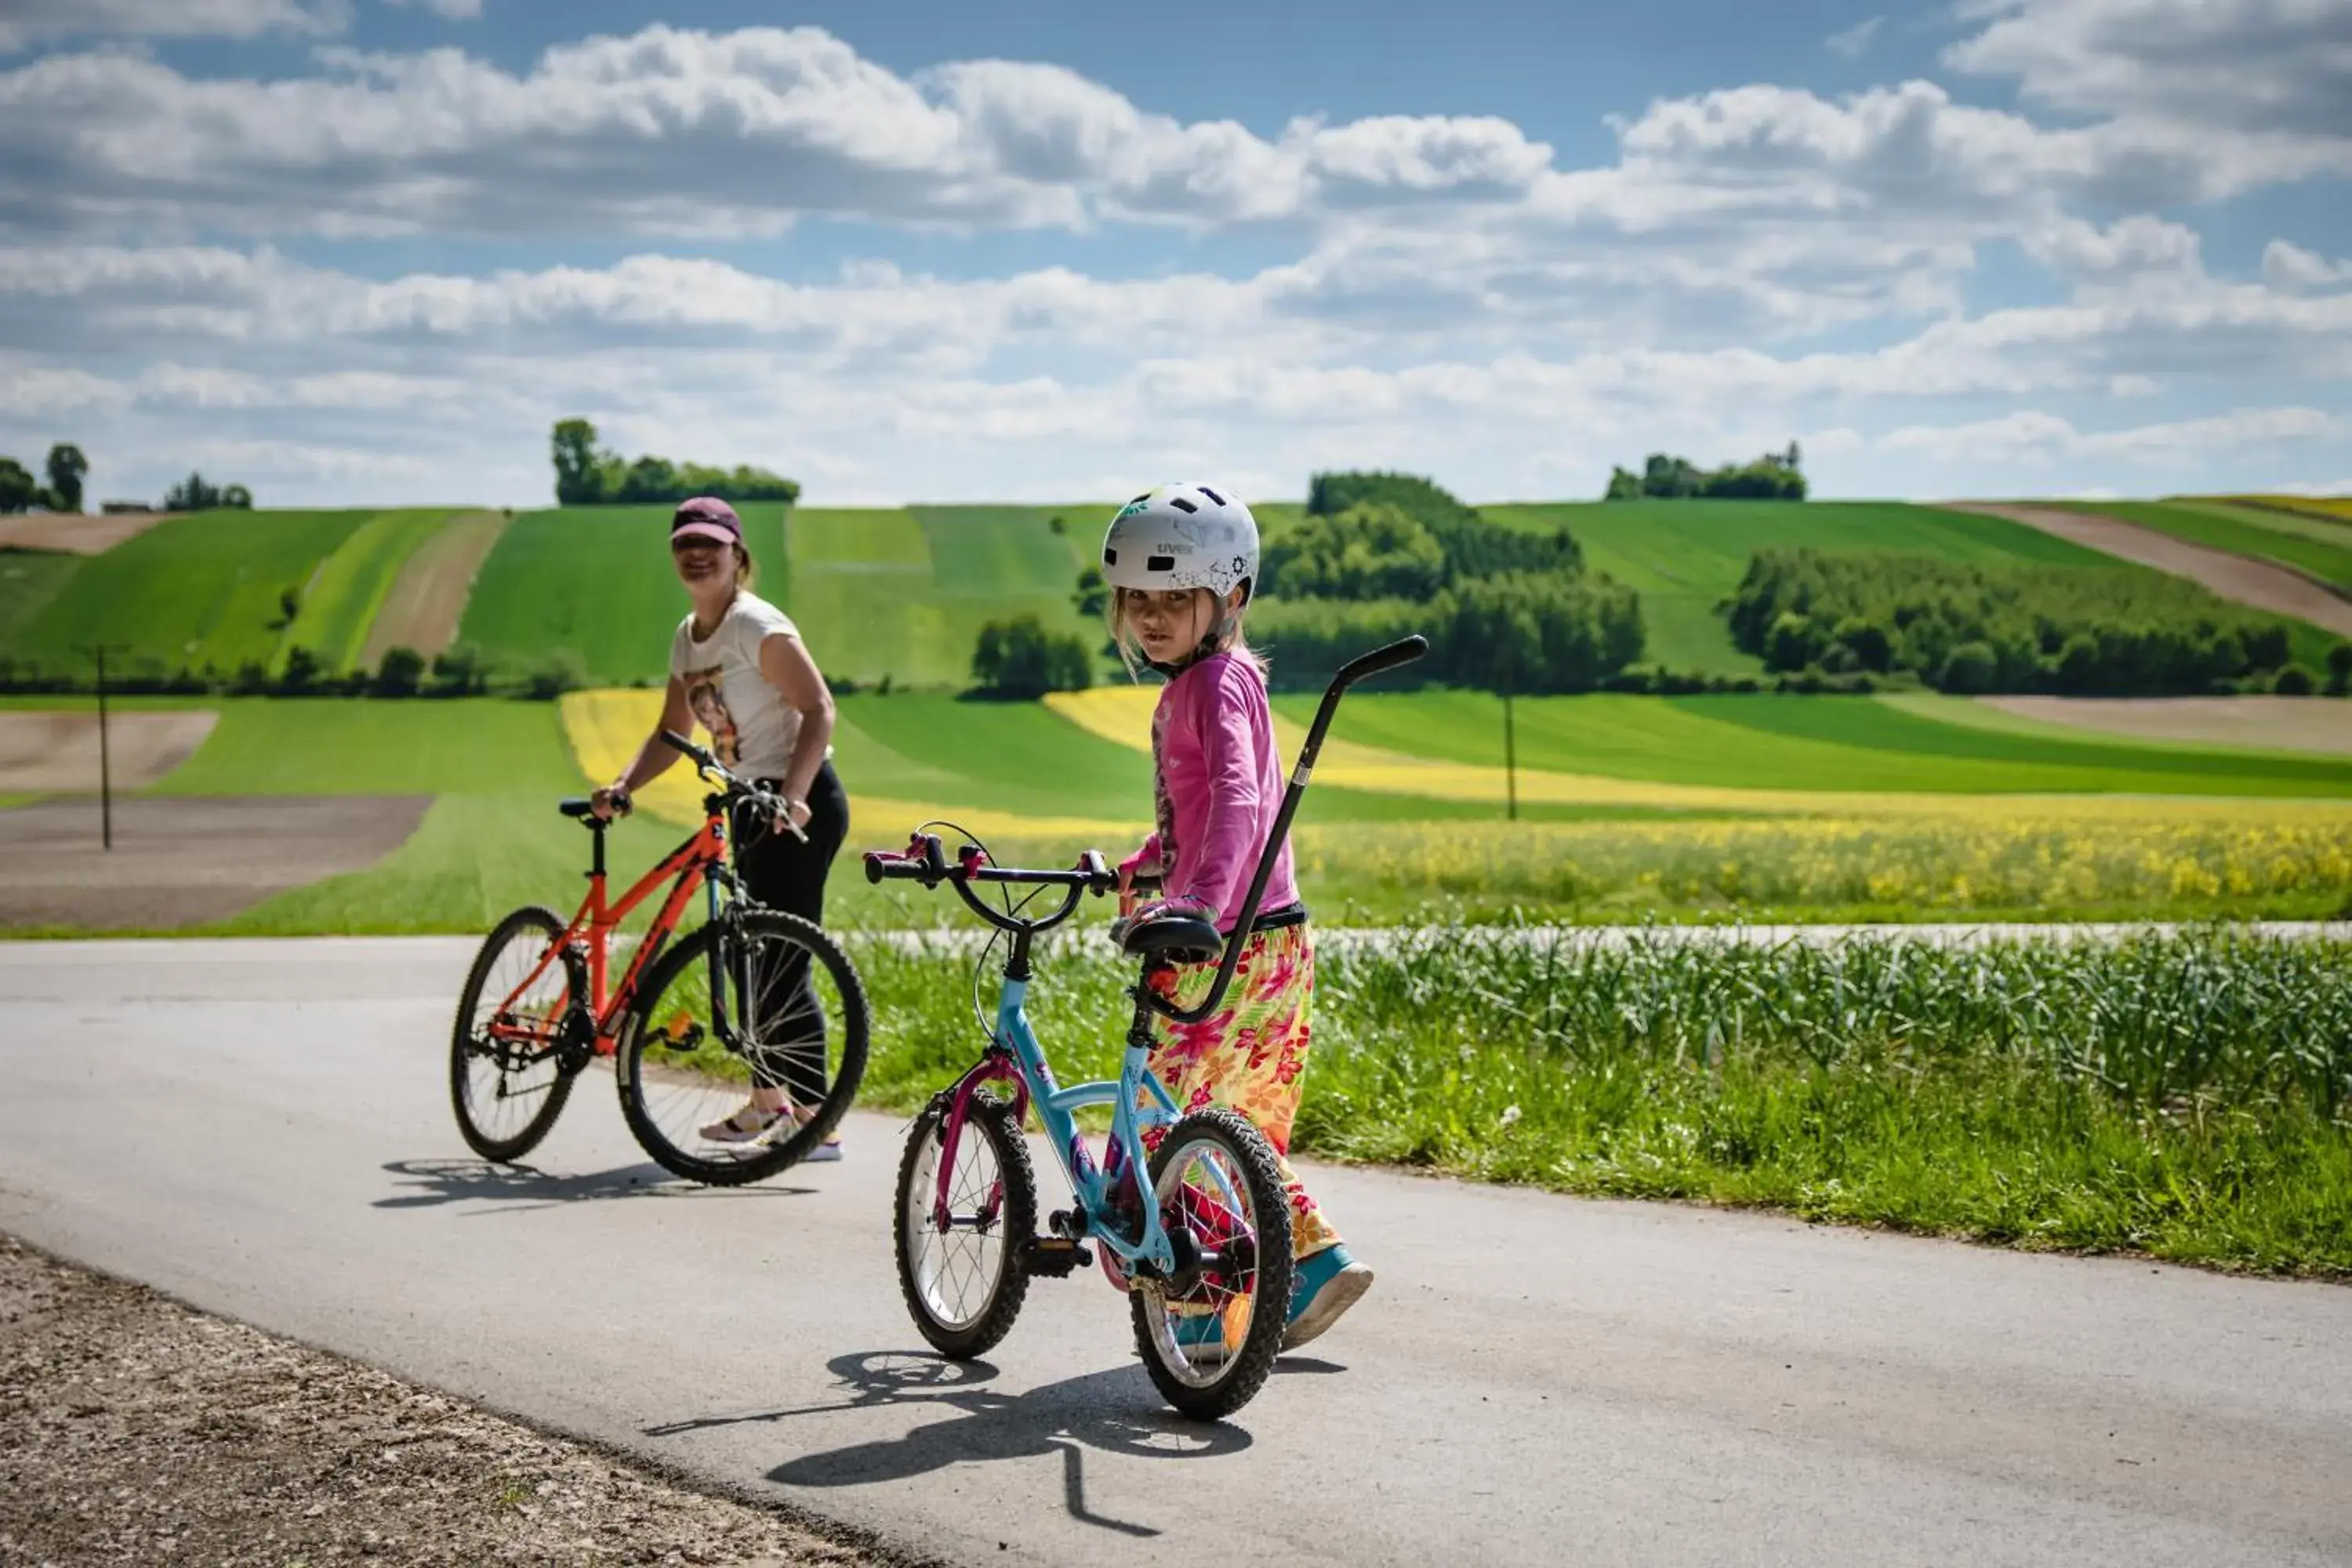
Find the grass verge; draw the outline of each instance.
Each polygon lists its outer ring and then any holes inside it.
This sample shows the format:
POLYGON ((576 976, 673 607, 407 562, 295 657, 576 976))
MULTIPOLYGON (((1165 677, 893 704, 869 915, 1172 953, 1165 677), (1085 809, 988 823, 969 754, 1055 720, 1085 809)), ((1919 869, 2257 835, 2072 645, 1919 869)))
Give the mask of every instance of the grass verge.
MULTIPOLYGON (((1959 949, 1874 940, 1822 947, 1546 942, 1517 934, 1455 931, 1379 944, 1328 942, 1318 957, 1318 1036, 1294 1144, 1302 1152, 1586 1194, 1769 1206, 1822 1220, 1876 1225, 2041 1249, 2126 1250, 2222 1268, 2338 1277, 2352 1275, 2352 948, 2200 933, 2116 944, 1991 943, 1959 949)), ((968 956, 935 947, 866 942, 855 948, 875 1012, 875 1050, 861 1095, 866 1104, 909 1110, 950 1079, 976 1053, 968 956)), ((1030 1007, 1064 1081, 1115 1074, 1129 967, 1093 942, 1047 948, 1030 1007)))

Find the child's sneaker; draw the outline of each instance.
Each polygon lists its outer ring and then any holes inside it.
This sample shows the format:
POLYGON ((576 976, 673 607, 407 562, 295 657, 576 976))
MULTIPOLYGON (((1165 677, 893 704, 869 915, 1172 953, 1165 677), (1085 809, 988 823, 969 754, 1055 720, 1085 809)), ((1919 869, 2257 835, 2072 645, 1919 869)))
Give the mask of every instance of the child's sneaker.
POLYGON ((1282 1342, 1283 1351, 1294 1350, 1321 1335, 1364 1294, 1375 1279, 1370 1269, 1353 1259, 1343 1245, 1335 1244, 1296 1262, 1286 1331, 1282 1342))
POLYGON ((784 1118, 786 1113, 782 1109, 768 1110, 752 1103, 748 1103, 729 1117, 699 1128, 700 1137, 709 1142, 729 1144, 750 1142, 758 1139, 775 1128, 784 1118))
POLYGON ((826 1141, 803 1157, 803 1163, 838 1163, 844 1158, 842 1143, 837 1137, 826 1141))

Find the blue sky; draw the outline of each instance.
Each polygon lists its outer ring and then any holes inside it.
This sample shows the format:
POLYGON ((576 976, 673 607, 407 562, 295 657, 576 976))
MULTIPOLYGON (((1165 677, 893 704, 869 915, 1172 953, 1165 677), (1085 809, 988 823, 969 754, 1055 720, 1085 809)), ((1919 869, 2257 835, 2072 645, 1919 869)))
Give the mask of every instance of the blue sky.
POLYGON ((1316 467, 1409 467, 1477 500, 1596 496, 1611 466, 1663 447, 1715 462, 1801 440, 1820 495, 1941 497, 2352 487, 2352 0, 1972 0, 1895 12, 1852 5, 1202 4, 526 5, 516 0, 8 0, 0 21, 0 448, 30 460, 61 437, 85 447, 99 495, 151 496, 191 467, 250 484, 266 504, 545 500, 547 425, 583 413, 619 448, 790 471, 815 502, 1102 498, 1174 476, 1212 475, 1258 497, 1297 496, 1316 467))

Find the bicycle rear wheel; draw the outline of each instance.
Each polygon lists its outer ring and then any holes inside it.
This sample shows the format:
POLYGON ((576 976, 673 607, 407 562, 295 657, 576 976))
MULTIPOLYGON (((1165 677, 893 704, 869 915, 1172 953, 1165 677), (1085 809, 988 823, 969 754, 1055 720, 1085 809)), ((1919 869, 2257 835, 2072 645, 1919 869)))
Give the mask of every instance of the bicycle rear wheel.
POLYGON ((1138 1351, 1160 1394, 1181 1414, 1204 1421, 1223 1418, 1252 1399, 1269 1374, 1285 1331, 1293 1274, 1291 1215, 1274 1151, 1262 1133, 1236 1111, 1222 1106, 1187 1114, 1170 1130, 1151 1161, 1151 1178, 1162 1221, 1176 1247, 1176 1272, 1170 1280, 1139 1283, 1130 1297, 1138 1351))
POLYGON ((737 1185, 760 1180, 803 1159, 830 1136, 854 1099, 866 1060, 868 1019, 862 986, 848 959, 820 928, 793 915, 753 909, 699 929, 655 962, 620 1030, 615 1074, 624 1117, 646 1152, 673 1173, 708 1185, 737 1185), (741 1105, 755 1083, 782 1086, 796 1114, 769 1137, 732 1143, 704 1134, 741 1105))
POLYGON ((564 931, 563 921, 545 907, 527 906, 510 912, 486 939, 473 963, 457 1011, 449 1062, 451 1098, 459 1130, 469 1147, 487 1160, 517 1161, 542 1140, 564 1108, 575 1073, 564 1066, 563 1023, 583 982, 576 958, 549 951, 564 931))

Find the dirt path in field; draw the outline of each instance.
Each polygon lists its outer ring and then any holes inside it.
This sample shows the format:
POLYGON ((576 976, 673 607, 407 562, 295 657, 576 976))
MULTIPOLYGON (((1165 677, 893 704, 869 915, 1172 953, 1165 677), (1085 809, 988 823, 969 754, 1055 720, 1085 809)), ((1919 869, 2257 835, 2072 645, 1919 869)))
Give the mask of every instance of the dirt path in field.
POLYGON ((102 847, 100 805, 94 797, 46 800, 0 813, 0 927, 68 926, 89 930, 160 930, 227 918, 274 893, 373 864, 407 839, 431 802, 427 796, 134 797, 114 800, 112 850, 102 847))
MULTIPOLYGON (((98 791, 101 784, 99 718, 94 710, 32 710, 0 712, 0 794, 98 791)), ((109 714, 107 742, 112 782, 117 791, 139 787, 162 778, 194 752, 217 723, 218 713, 207 710, 118 711, 109 714)))
POLYGON ((2352 701, 2256 696, 2224 698, 2108 699, 2015 696, 1979 699, 1989 706, 2032 719, 2146 738, 2345 754, 2352 754, 2352 701))
POLYGON ((478 512, 453 518, 405 561, 372 626, 361 656, 360 668, 377 668, 384 652, 394 647, 407 647, 429 658, 446 649, 454 638, 476 574, 510 521, 499 512, 478 512))
POLYGON ((2302 619, 2344 637, 2352 638, 2352 605, 2313 581, 2281 566, 2190 542, 2115 518, 2028 505, 1969 502, 1943 504, 1946 510, 1999 517, 2030 526, 2095 550, 2195 581, 2221 596, 2261 609, 2302 619))
POLYGON ((361 1364, 184 1307, 152 1290, 63 1264, 0 1236, 0 1563, 79 1564, 366 1563, 401 1568, 449 1564, 863 1563, 877 1560, 866 1552, 828 1541, 782 1515, 697 1489, 361 1364))
POLYGON ((35 514, 0 519, 0 546, 95 555, 180 514, 153 512, 113 514, 35 514))

